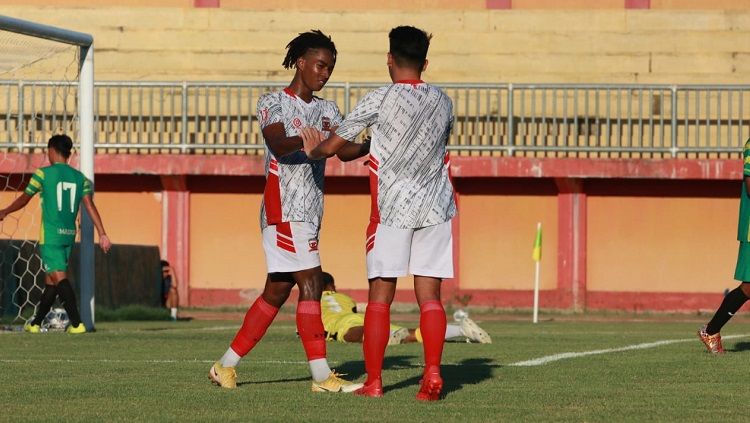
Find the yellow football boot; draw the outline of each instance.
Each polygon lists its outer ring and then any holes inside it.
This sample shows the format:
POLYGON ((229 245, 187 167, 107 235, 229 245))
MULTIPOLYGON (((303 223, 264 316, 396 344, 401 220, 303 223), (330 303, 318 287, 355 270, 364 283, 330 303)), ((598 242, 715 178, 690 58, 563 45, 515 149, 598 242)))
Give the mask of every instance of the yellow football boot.
POLYGON ((78 326, 73 326, 72 324, 67 327, 66 332, 72 334, 79 334, 86 333, 87 331, 85 326, 83 323, 79 323, 78 326))
POLYGON ((222 367, 218 361, 210 368, 208 378, 215 384, 223 388, 232 389, 236 389, 236 381, 237 377, 236 372, 234 367, 222 367))
POLYGON ((32 323, 26 323, 23 328, 25 332, 32 333, 41 333, 41 329, 40 325, 30 324, 32 323))
POLYGON ((338 374, 333 370, 325 381, 318 382, 312 381, 312 392, 342 392, 347 393, 352 392, 362 387, 364 384, 350 382, 340 378, 341 374, 338 374))

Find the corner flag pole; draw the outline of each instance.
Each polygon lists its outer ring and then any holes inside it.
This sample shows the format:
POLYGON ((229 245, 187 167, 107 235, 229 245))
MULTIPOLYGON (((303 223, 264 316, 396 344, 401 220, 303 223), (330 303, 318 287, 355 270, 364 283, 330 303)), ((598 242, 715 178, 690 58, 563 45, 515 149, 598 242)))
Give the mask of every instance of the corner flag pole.
POLYGON ((542 226, 541 222, 538 222, 532 257, 535 262, 535 275, 534 290, 533 313, 533 323, 538 323, 539 296, 540 274, 540 266, 542 250, 542 226))

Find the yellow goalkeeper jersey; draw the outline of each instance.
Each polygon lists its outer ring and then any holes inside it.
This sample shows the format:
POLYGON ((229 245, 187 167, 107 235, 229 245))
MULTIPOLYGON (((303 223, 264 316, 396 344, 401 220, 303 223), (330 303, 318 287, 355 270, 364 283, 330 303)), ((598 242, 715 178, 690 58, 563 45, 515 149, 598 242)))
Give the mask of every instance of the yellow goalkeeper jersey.
POLYGON ((356 303, 350 296, 333 291, 323 291, 321 299, 321 315, 324 326, 327 328, 334 326, 337 320, 344 316, 356 313, 356 303))

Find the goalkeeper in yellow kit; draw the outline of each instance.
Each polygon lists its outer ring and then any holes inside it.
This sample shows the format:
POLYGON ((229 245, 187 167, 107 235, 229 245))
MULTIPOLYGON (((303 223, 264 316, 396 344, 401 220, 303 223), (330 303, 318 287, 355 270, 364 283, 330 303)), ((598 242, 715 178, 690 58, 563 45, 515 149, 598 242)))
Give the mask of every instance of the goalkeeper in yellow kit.
POLYGON ((35 313, 33 320, 24 324, 24 330, 33 333, 39 333, 44 319, 58 295, 70 319, 69 333, 85 333, 87 328, 81 322, 76 302, 75 292, 67 276, 68 261, 77 232, 76 223, 81 202, 86 208, 99 235, 100 246, 105 253, 109 251, 111 244, 105 232, 100 216, 92 198, 93 190, 91 182, 80 172, 67 164, 73 145, 71 138, 66 135, 55 135, 49 139, 47 152, 50 165, 36 170, 23 193, 11 204, 0 211, 0 220, 4 220, 7 215, 25 207, 33 196, 39 192, 42 212, 41 230, 38 244, 45 274, 45 287, 35 313))
MULTIPOLYGON (((337 292, 333 275, 323 271, 324 290, 321 299, 321 314, 327 340, 348 343, 362 343, 364 336, 364 314, 357 313, 356 304, 352 298, 344 294, 337 292)), ((473 342, 482 343, 491 343, 491 337, 472 320, 465 316, 458 324, 447 324, 445 339, 464 337, 473 342)), ((388 345, 416 342, 422 342, 420 330, 390 325, 390 334, 388 345)))

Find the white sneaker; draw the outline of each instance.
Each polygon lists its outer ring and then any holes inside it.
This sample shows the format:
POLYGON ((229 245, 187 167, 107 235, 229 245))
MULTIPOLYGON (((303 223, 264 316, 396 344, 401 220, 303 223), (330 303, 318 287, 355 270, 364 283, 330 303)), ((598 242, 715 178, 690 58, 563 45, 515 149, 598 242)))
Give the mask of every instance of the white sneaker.
POLYGON ((459 323, 465 318, 468 318, 468 314, 465 310, 461 309, 459 309, 454 312, 453 316, 454 322, 459 323))
POLYGON ((474 321, 467 317, 464 317, 461 321, 461 330, 462 334, 470 340, 476 342, 484 344, 488 344, 492 343, 491 338, 487 332, 479 327, 474 321))
POLYGON ((409 336, 409 330, 406 328, 400 328, 392 333, 389 338, 387 346, 388 345, 392 345, 401 344, 404 339, 409 336))

